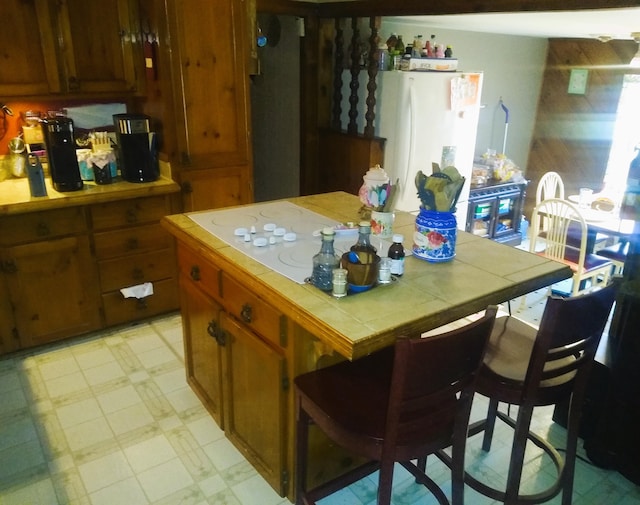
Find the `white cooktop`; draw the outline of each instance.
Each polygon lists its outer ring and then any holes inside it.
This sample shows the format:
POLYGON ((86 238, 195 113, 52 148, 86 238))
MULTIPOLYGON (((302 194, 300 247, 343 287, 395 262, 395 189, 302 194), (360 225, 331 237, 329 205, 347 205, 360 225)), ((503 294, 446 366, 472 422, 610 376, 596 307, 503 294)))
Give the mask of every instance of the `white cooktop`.
MULTIPOLYGON (((312 258, 321 248, 320 230, 325 227, 333 227, 341 223, 289 202, 279 201, 233 208, 217 210, 194 214, 189 216, 193 221, 212 234, 248 256, 277 272, 300 284, 305 283, 305 279, 312 275, 312 258), (242 229, 248 232, 249 241, 245 241, 245 236, 242 229), (295 240, 290 241, 284 240, 292 238, 289 233, 295 233, 295 240), (274 228, 280 228, 277 236, 274 232, 274 228), (265 245, 253 245, 262 241, 265 245)), ((334 244, 336 254, 340 256, 350 248, 357 240, 357 230, 345 232, 338 231, 334 244)), ((384 240, 372 237, 372 244, 377 248, 380 255, 385 256, 390 243, 384 240)))

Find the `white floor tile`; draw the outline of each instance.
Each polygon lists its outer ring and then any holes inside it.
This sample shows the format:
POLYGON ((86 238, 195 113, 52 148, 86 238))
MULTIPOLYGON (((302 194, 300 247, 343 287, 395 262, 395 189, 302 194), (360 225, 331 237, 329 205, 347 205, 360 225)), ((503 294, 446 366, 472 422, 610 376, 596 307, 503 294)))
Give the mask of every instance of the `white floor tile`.
POLYGON ((124 450, 126 456, 131 466, 135 473, 139 473, 159 464, 176 458, 177 454, 167 439, 163 434, 129 447, 124 450))
POLYGON ((184 488, 189 486, 194 483, 193 479, 182 463, 177 457, 172 460, 165 462, 139 473, 137 477, 149 499, 153 502, 159 500, 179 491, 184 488))
POLYGON ((92 493, 105 488, 113 484, 134 476, 134 474, 123 452, 119 450, 83 464, 79 465, 78 470, 88 493, 92 493))
POLYGON ((112 505, 116 504, 139 505, 144 505, 149 503, 149 502, 141 486, 135 478, 131 477, 114 483, 91 494, 91 505, 112 505))

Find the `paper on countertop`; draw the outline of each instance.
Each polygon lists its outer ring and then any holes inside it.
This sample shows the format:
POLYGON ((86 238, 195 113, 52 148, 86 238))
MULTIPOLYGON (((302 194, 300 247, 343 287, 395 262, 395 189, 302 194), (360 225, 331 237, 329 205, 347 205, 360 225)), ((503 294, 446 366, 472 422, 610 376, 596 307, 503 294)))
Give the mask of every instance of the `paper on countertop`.
POLYGON ((149 282, 141 284, 132 286, 125 288, 119 289, 125 298, 130 298, 134 297, 139 299, 144 298, 153 294, 153 287, 152 283, 149 282))
POLYGON ((76 128, 89 129, 101 128, 107 126, 114 127, 113 115, 127 112, 125 103, 111 103, 109 104, 96 104, 73 107, 68 107, 65 109, 68 117, 72 119, 76 128))

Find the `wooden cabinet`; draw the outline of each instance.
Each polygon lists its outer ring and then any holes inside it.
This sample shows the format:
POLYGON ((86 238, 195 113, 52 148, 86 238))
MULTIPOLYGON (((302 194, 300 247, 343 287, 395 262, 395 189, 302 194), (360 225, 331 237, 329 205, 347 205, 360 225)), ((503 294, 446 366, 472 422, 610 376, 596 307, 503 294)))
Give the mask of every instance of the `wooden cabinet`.
POLYGON ((287 424, 291 401, 287 365, 291 352, 287 345, 287 319, 277 310, 201 254, 180 243, 178 249, 181 289, 181 306, 183 323, 187 380, 229 439, 259 471, 275 490, 284 496, 288 491, 290 470, 286 465, 287 424))
POLYGON ((248 77, 247 64, 248 60, 245 1, 237 0, 168 0, 167 13, 171 46, 171 83, 175 108, 176 149, 172 161, 172 168, 178 172, 178 178, 183 187, 185 210, 197 210, 251 202, 253 198, 250 140, 248 77))
POLYGON ((104 2, 89 2, 82 0, 3 0, 0 10, 6 20, 0 35, 4 63, 0 69, 0 95, 18 96, 41 95, 60 93, 128 93, 138 89, 136 66, 141 65, 142 59, 138 35, 136 3, 125 0, 108 0, 104 2))
POLYGON ((247 327, 226 313, 222 313, 221 318, 224 341, 226 372, 224 383, 224 427, 226 435, 279 494, 284 495, 287 490, 289 474, 284 465, 285 443, 286 393, 290 385, 286 373, 286 361, 282 350, 275 348, 267 343, 262 336, 250 331, 247 327))
POLYGON ((172 182, 158 181, 147 186, 133 189, 125 182, 103 187, 100 193, 74 192, 59 200, 52 194, 49 199, 24 202, 23 206, 35 205, 38 210, 0 215, 0 355, 6 353, 78 335, 113 325, 135 321, 179 308, 179 294, 174 240, 159 224, 160 219, 174 210, 177 185, 172 182), (144 298, 124 298, 121 289, 147 282, 153 285, 153 294, 144 298), (115 189, 121 183, 127 191, 115 189))
POLYGON ((95 250, 100 276, 100 286, 106 324, 109 326, 166 312, 178 306, 179 300, 173 240, 159 225, 160 217, 171 213, 169 196, 153 196, 93 205, 90 210, 95 250), (151 282, 153 289, 153 295, 142 298, 124 298, 120 289, 151 282))
POLYGON ((3 63, 0 67, 0 96, 36 95, 61 92, 61 83, 55 48, 56 41, 50 1, 46 0, 3 0, 0 6, 0 12, 5 22, 0 33, 0 45, 3 49, 2 59, 3 63))
POLYGON ((13 314, 14 334, 19 341, 18 347, 31 347, 99 328, 101 324, 99 296, 97 290, 97 274, 92 259, 88 233, 83 207, 46 212, 39 212, 23 216, 12 216, 0 220, 0 259, 13 314))
POLYGON ((221 429, 225 428, 223 413, 223 396, 222 355, 223 350, 220 323, 221 306, 209 296, 190 283, 187 278, 181 276, 181 284, 183 288, 181 295, 182 318, 185 353, 185 365, 187 377, 187 381, 221 429))

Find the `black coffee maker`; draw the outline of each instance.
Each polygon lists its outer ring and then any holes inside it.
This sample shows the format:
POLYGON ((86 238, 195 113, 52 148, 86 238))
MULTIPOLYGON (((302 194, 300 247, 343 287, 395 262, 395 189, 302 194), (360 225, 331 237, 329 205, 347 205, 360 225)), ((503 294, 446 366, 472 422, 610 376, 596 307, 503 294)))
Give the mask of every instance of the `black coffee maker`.
POLYGON ((156 141, 156 133, 150 131, 150 117, 142 114, 115 114, 113 117, 119 151, 119 158, 121 173, 124 180, 130 182, 148 182, 155 181, 159 176, 159 170, 156 141))
POLYGON ((77 159, 73 130, 73 120, 66 117, 47 117, 40 121, 44 137, 52 183, 55 190, 61 192, 80 190, 83 186, 77 159))

